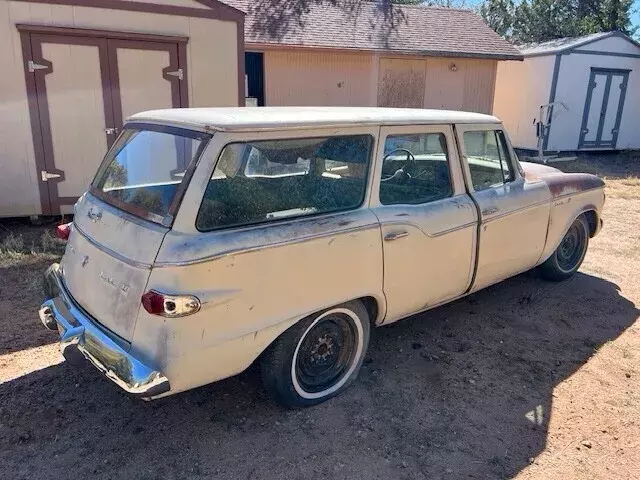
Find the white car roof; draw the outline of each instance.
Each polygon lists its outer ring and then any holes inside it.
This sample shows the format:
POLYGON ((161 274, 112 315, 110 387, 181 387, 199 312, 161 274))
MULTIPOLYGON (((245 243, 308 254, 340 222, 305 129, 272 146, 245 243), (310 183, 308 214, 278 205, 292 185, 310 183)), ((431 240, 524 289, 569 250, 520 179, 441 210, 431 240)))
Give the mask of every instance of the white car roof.
POLYGON ((481 123, 500 123, 499 119, 493 116, 475 113, 444 110, 363 107, 230 107, 228 108, 192 108, 155 110, 138 113, 128 118, 128 121, 162 123, 226 131, 249 131, 322 127, 371 125, 458 124, 481 123))

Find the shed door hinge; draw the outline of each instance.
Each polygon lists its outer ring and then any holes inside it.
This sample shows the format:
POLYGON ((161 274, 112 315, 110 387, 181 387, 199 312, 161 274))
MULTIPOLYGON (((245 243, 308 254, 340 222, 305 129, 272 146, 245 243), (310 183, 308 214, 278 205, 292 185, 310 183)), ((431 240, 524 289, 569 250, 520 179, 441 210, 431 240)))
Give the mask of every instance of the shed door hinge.
POLYGON ((37 70, 48 69, 49 67, 45 65, 39 64, 29 59, 28 64, 28 69, 30 73, 34 73, 37 70))
POLYGON ((170 72, 166 72, 166 75, 174 76, 178 78, 179 80, 183 80, 184 79, 184 75, 182 67, 178 69, 170 72))
POLYGON ((44 183, 50 179, 59 178, 62 176, 59 174, 50 173, 48 172, 43 170, 42 172, 41 170, 41 178, 44 183))

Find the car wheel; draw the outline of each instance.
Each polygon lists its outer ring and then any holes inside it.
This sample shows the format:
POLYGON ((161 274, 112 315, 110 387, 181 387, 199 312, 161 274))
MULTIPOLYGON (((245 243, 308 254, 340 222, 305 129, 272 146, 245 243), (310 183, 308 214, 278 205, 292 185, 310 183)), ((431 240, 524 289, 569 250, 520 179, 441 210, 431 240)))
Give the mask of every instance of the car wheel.
POLYGON ((266 388, 279 404, 289 408, 305 407, 321 403, 338 394, 350 386, 357 376, 367 350, 370 330, 370 319, 367 310, 360 301, 352 301, 326 310, 302 320, 291 327, 270 345, 261 358, 261 368, 263 381, 266 388))
POLYGON ((543 275, 546 279, 554 281, 561 281, 567 279, 577 272, 583 261, 587 251, 589 240, 589 226, 585 217, 582 215, 573 222, 555 252, 542 264, 540 268, 543 275))

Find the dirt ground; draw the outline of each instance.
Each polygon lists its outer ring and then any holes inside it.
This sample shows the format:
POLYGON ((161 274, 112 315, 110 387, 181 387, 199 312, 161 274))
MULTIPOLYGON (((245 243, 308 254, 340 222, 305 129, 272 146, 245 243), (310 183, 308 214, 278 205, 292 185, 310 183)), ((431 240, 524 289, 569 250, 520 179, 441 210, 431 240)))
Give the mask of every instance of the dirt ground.
POLYGON ((136 478, 305 479, 309 478, 424 479, 502 478, 545 479, 640 479, 640 281, 640 158, 622 155, 562 164, 561 168, 596 172, 608 178, 604 231, 593 240, 581 273, 561 284, 546 283, 530 272, 438 309, 372 332, 368 356, 357 382, 341 396, 311 410, 287 411, 278 407, 266 396, 255 367, 237 377, 149 404, 127 397, 89 365, 74 368, 64 364, 55 344, 56 336, 42 328, 36 315, 41 299, 39 278, 62 247, 42 232, 51 231, 52 225, 35 228, 17 220, 0 223, 0 478, 136 478))

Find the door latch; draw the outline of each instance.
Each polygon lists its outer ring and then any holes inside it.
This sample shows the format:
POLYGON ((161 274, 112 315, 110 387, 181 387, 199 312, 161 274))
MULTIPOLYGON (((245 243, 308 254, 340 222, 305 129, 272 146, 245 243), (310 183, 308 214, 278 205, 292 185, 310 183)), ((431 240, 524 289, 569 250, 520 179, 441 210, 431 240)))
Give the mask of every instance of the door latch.
POLYGON ((62 176, 59 174, 50 173, 48 172, 43 170, 42 172, 41 170, 41 180, 44 182, 48 181, 48 180, 56 178, 60 178, 62 176))
POLYGON ((40 70, 46 69, 50 68, 46 65, 39 64, 29 59, 28 64, 28 71, 33 74, 36 70, 40 70))
POLYGON ((180 68, 174 71, 166 72, 166 75, 174 76, 178 78, 178 79, 182 81, 184 78, 184 73, 182 68, 180 68))

